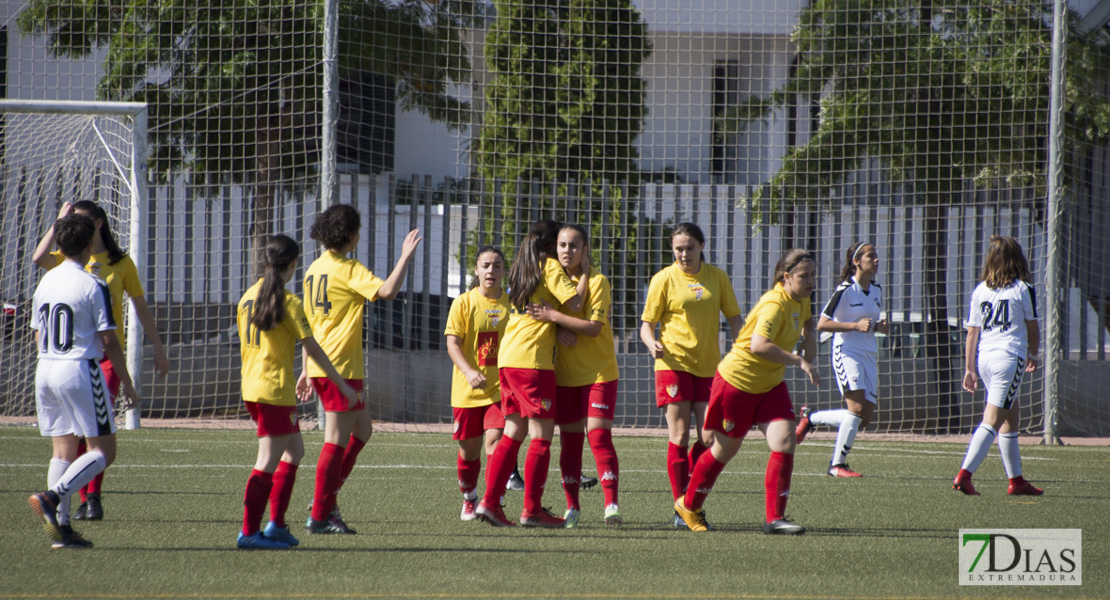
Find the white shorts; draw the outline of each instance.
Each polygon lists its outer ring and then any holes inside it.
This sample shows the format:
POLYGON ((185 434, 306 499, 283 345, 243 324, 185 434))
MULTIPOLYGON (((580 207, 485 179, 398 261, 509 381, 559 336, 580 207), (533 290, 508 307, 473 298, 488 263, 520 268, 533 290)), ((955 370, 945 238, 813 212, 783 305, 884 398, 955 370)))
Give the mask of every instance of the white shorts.
POLYGON ((109 394, 103 372, 96 360, 61 360, 39 359, 36 375, 36 407, 40 432, 43 436, 52 437, 71 435, 88 438, 112 434, 116 431, 109 394))
POLYGON ((1025 357, 1003 351, 980 353, 977 360, 979 375, 987 394, 987 403, 997 407, 1009 410, 1013 405, 1019 393, 1026 363, 1025 357))
POLYGON ((873 404, 877 404, 878 393, 878 378, 877 357, 873 355, 859 355, 843 352, 841 346, 835 344, 832 355, 832 367, 842 396, 850 391, 865 390, 865 399, 873 404))

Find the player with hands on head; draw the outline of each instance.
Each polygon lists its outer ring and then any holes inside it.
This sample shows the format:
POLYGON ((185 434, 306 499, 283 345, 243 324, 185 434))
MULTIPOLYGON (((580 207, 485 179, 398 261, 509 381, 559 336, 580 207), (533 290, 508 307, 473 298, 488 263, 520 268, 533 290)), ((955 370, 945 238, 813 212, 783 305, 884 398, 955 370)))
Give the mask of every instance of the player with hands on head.
POLYGON ((122 349, 114 330, 117 326, 108 287, 103 281, 84 270, 91 257, 95 226, 92 220, 82 214, 68 214, 54 223, 52 233, 65 259, 44 276, 33 296, 31 326, 34 330, 38 359, 35 382, 36 414, 41 435, 52 438, 52 457, 48 471, 48 489, 30 496, 29 504, 52 539, 54 548, 84 549, 93 545, 70 526, 70 502, 73 493, 88 483, 112 463, 116 456, 115 426, 103 372, 98 362, 104 355, 116 365, 120 401, 139 410, 139 400, 125 362, 122 349), (78 438, 86 439, 88 451, 78 456, 78 438))
POLYGON ((736 454, 753 423, 763 432, 771 453, 765 473, 765 513, 764 534, 804 534, 805 528, 786 519, 785 510, 790 489, 795 446, 795 414, 784 376, 787 364, 799 367, 813 385, 819 386, 821 381, 814 362, 817 351, 816 326, 811 314, 810 297, 814 288, 816 269, 811 255, 805 249, 791 249, 782 256, 775 266, 772 289, 764 294, 749 314, 742 330, 731 350, 721 362, 713 382, 705 428, 716 433, 714 446, 700 458, 692 473, 687 491, 675 504, 675 509, 692 531, 705 531, 707 527, 702 506, 724 467, 736 454), (801 338, 802 355, 792 353, 801 338))
MULTIPOLYGON (((169 374, 170 364, 153 316, 146 301, 143 287, 134 263, 118 244, 112 232, 107 214, 97 203, 85 200, 74 203, 64 202, 59 212, 59 219, 74 213, 85 216, 95 222, 90 256, 84 266, 85 270, 105 280, 111 295, 114 321, 117 325, 115 332, 121 349, 126 350, 126 338, 123 326, 123 296, 125 291, 146 334, 154 351, 153 364, 159 377, 169 374)), ((103 472, 78 491, 82 501, 74 516, 74 520, 101 520, 103 516, 103 472)), ((63 263, 65 258, 62 252, 53 250, 55 243, 55 231, 52 226, 45 234, 33 253, 32 262, 48 271, 63 263)), ((115 364, 105 355, 100 361, 113 406, 120 387, 115 364)), ((83 439, 79 444, 78 455, 83 454, 88 447, 83 439)))
POLYGON ((471 289, 454 300, 450 309, 445 332, 448 353, 453 363, 451 401, 454 422, 453 437, 459 445, 456 461, 459 487, 464 499, 460 519, 468 522, 479 518, 476 511, 478 501, 477 486, 481 471, 481 455, 484 442, 487 458, 492 456, 506 424, 500 409, 501 396, 498 369, 499 348, 507 326, 510 307, 507 294, 501 289, 505 271, 505 257, 499 247, 485 246, 478 250, 474 272, 475 282, 471 289))
POLYGON ((604 496, 604 520, 609 527, 623 524, 618 505, 619 464, 611 433, 617 395, 619 374, 612 331, 609 320, 612 303, 611 287, 607 278, 590 266, 588 236, 585 229, 577 225, 563 225, 557 237, 557 259, 577 286, 584 278, 589 280, 585 301, 580 311, 572 311, 565 305, 557 311, 546 303, 528 306, 529 314, 537 320, 554 322, 557 326, 557 345, 555 357, 555 370, 557 387, 556 422, 560 429, 561 450, 560 463, 567 506, 564 519, 568 528, 576 527, 581 513, 579 490, 582 485, 582 453, 585 440, 588 435, 604 496))
POLYGON ((575 285, 558 262, 555 252, 559 223, 545 219, 533 223, 522 241, 507 278, 511 308, 508 326, 499 350, 498 361, 503 413, 506 420, 504 433, 493 455, 488 461, 484 495, 476 511, 483 520, 494 526, 516 526, 504 514, 500 499, 512 470, 514 459, 526 435, 531 437, 525 460, 525 486, 521 525, 525 527, 558 528, 566 523, 541 505, 550 462, 550 448, 553 435, 557 393, 554 366, 556 328, 554 324, 532 318, 527 311, 529 305, 546 303, 554 307, 566 306, 573 311, 580 311, 587 292, 588 278, 584 277, 575 285))
POLYGON ((359 402, 358 393, 344 381, 314 338, 300 300, 284 288, 295 273, 300 253, 300 245, 286 235, 276 235, 267 242, 264 275, 244 293, 237 306, 237 323, 241 354, 241 372, 243 400, 257 428, 259 447, 256 462, 245 488, 243 521, 236 547, 243 549, 285 549, 300 544, 287 527, 285 519, 298 467, 305 453, 297 416, 294 364, 296 360, 296 342, 300 341, 305 352, 327 373, 327 377, 350 405, 359 402), (270 522, 261 530, 261 520, 268 500, 270 509, 270 522))
POLYGON ((803 407, 796 431, 797 443, 801 443, 814 425, 839 427, 831 461, 827 473, 834 477, 857 478, 862 476, 848 467, 847 458, 858 432, 873 422, 878 396, 878 347, 875 333, 889 334, 889 324, 882 317, 882 288, 874 279, 879 267, 879 257, 875 246, 867 242, 857 242, 848 248, 838 284, 832 296, 823 309, 817 324, 818 331, 833 333, 831 359, 833 372, 847 408, 811 412, 808 407, 803 407))
MULTIPOLYGON (((721 313, 727 321, 732 339, 736 337, 744 320, 727 272, 708 263, 705 235, 697 225, 689 222, 677 225, 671 233, 670 241, 675 262, 654 275, 650 283, 642 318, 640 338, 655 361, 656 405, 663 409, 668 428, 667 470, 674 501, 680 499, 687 489, 690 473, 700 457, 713 443, 713 435, 704 429, 705 415, 714 374, 721 357, 719 338, 721 313), (697 432, 693 447, 689 449, 689 430, 692 419, 697 432), (658 324, 660 331, 658 339, 654 333, 658 324)), ((673 520, 674 527, 684 527, 682 519, 676 514, 673 520)))
MULTIPOLYGON (((361 218, 354 206, 336 203, 317 215, 310 231, 310 236, 324 247, 323 253, 307 268, 304 279, 304 306, 310 324, 320 345, 335 368, 350 387, 361 392, 364 385, 363 326, 365 301, 392 300, 401 291, 409 265, 422 239, 419 230, 411 230, 404 239, 399 259, 386 280, 379 279, 359 261, 347 255, 356 249, 360 239, 361 218)), ((302 400, 310 399, 314 390, 325 410, 325 429, 324 442, 317 464, 314 497, 306 528, 312 534, 357 533, 344 522, 337 508, 337 494, 353 469, 358 456, 373 433, 371 415, 362 399, 352 405, 330 380, 322 366, 302 351, 305 368, 297 382, 297 393, 302 400)))
POLYGON ((973 433, 961 468, 953 482, 953 488, 967 495, 981 495, 972 485, 972 477, 986 456, 996 436, 1009 482, 1008 495, 1042 495, 1043 491, 1024 480, 1018 442, 1020 413, 1017 400, 1024 373, 1033 371, 1039 362, 1040 332, 1037 319, 1036 297, 1027 260, 1018 241, 1012 237, 992 236, 979 283, 972 293, 967 329, 963 388, 972 394, 978 389, 980 376, 986 390, 986 405, 982 421, 973 433))

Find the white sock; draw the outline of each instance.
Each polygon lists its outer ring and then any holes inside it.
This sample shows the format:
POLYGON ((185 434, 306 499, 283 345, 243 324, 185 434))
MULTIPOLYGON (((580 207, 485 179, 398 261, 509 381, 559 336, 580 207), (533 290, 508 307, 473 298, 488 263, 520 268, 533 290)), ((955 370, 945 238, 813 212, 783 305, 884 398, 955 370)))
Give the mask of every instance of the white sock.
POLYGON ((832 465, 847 465, 847 456, 850 451, 860 425, 862 418, 853 414, 849 413, 850 416, 844 419, 840 425, 834 451, 832 465))
POLYGON ((477 493, 475 488, 463 493, 464 499, 470 501, 474 501, 478 499, 477 493))
MULTIPOLYGON (((52 458, 48 470, 48 489, 52 489, 59 480, 60 480, 71 463, 65 460, 52 458)), ((68 524, 71 504, 69 496, 61 499, 56 511, 58 520, 60 524, 68 524)))
POLYGON ((1007 433, 998 435, 998 443, 1000 450, 1007 477, 1013 479, 1022 475, 1022 467, 1018 444, 1018 433, 1007 433))
POLYGON ((56 493, 63 502, 67 502, 70 495, 94 479, 97 475, 105 470, 107 464, 105 456, 98 450, 91 449, 79 457, 69 466, 61 477, 51 489, 56 493))
POLYGON ((985 458, 997 435, 997 431, 988 425, 981 423, 973 434, 963 464, 961 468, 971 473, 975 472, 985 458))
POLYGON ((836 409, 834 410, 828 410, 811 413, 810 417, 810 422, 817 425, 836 426, 840 426, 846 418, 856 416, 847 409, 836 409))

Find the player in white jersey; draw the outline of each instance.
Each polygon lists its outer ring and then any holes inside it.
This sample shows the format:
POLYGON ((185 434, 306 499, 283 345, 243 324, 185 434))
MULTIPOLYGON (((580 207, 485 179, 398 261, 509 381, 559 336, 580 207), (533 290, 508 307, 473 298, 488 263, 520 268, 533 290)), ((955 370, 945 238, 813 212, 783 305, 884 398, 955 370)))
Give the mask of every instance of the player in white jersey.
POLYGON ((44 276, 33 296, 32 326, 35 330, 39 361, 36 376, 36 407, 40 432, 52 438, 53 454, 48 473, 48 490, 32 495, 28 503, 44 523, 44 528, 54 541, 53 548, 87 548, 93 544, 73 531, 69 524, 70 495, 105 469, 116 458, 115 427, 106 384, 98 361, 105 353, 117 365, 121 386, 120 396, 125 404, 138 401, 116 334, 110 295, 105 282, 83 270, 90 256, 95 225, 83 215, 71 215, 56 221, 54 228, 56 240, 65 257, 64 263, 44 276), (77 457, 78 437, 86 438, 90 451, 77 457))
POLYGON ((992 236, 980 283, 972 293, 965 353, 967 363, 962 387, 969 392, 975 392, 980 377, 987 392, 987 403, 982 421, 973 434, 962 467, 953 482, 953 488, 967 495, 980 495, 972 485, 972 476, 984 460, 996 436, 1009 482, 1008 491, 1009 495, 1040 495, 1044 492, 1023 479, 1018 443, 1019 413, 1017 399, 1023 374, 1034 370, 1040 359, 1038 352, 1040 339, 1035 296, 1027 261, 1019 243, 1012 237, 992 236))
POLYGON ((887 334, 890 326, 881 316, 882 289, 873 279, 878 270, 879 262, 876 247, 871 243, 857 242, 847 249, 839 284, 823 310, 817 325, 819 331, 833 333, 832 354, 832 368, 847 408, 812 412, 807 406, 801 409, 802 417, 795 430, 799 444, 815 424, 839 427, 828 476, 856 478, 862 476, 847 466, 847 457, 858 431, 872 422, 878 398, 878 371, 876 331, 887 334))

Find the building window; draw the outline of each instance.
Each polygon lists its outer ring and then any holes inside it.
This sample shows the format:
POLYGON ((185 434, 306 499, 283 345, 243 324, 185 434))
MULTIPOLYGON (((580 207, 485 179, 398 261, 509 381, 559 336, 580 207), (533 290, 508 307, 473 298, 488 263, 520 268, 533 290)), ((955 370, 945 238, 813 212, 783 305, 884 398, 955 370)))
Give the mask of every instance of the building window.
POLYGON ((337 128, 337 151, 339 163, 345 168, 356 172, 373 174, 394 170, 395 148, 395 83, 387 76, 371 73, 362 73, 341 79, 339 88, 340 104, 339 122, 337 128))
POLYGON ((723 110, 738 106, 741 100, 740 83, 740 66, 737 60, 717 60, 714 69, 712 107, 713 122, 712 126, 711 171, 715 182, 730 184, 737 183, 740 159, 738 143, 734 136, 722 136, 716 118, 723 110))

